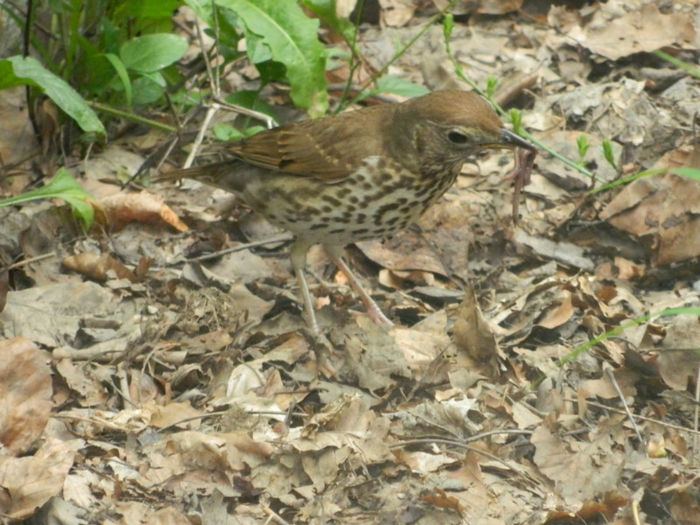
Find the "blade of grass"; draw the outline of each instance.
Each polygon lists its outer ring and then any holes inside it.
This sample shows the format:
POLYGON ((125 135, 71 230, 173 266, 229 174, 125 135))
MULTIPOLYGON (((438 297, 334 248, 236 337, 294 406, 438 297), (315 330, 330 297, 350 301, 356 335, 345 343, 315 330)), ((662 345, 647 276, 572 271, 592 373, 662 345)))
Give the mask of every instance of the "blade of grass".
POLYGON ((646 170, 630 176, 622 178, 594 189, 589 191, 586 195, 592 195, 609 190, 621 185, 628 184, 639 179, 660 174, 671 173, 690 178, 700 182, 700 170, 698 169, 683 167, 678 167, 674 168, 662 168, 646 170))
MULTIPOLYGON (((663 317, 688 314, 700 316, 700 307, 682 307, 678 308, 673 308, 665 309, 659 312, 653 313, 633 319, 598 336, 586 343, 576 348, 556 363, 557 367, 562 367, 593 347, 602 342, 618 335, 626 330, 643 324, 656 318, 663 317)), ((530 386, 534 390, 547 376, 543 374, 530 386)))

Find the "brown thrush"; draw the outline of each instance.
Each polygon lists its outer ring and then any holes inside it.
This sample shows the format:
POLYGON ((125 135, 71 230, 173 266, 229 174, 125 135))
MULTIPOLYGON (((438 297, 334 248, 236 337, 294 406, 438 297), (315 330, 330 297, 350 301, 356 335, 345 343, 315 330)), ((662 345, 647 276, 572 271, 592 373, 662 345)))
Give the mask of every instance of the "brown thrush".
POLYGON ((533 145, 504 128, 496 113, 486 101, 474 93, 453 90, 436 92, 400 103, 379 105, 314 120, 284 125, 226 146, 226 152, 234 157, 230 160, 169 172, 158 179, 192 178, 234 193, 271 222, 293 232, 296 238, 291 250, 291 261, 303 296, 308 324, 316 334, 318 327, 304 272, 306 254, 311 245, 321 243, 331 259, 347 277, 352 287, 361 298, 370 316, 379 323, 391 324, 341 257, 344 246, 355 241, 390 236, 412 223, 453 184, 464 162, 473 154, 483 148, 516 147, 534 151, 533 145))

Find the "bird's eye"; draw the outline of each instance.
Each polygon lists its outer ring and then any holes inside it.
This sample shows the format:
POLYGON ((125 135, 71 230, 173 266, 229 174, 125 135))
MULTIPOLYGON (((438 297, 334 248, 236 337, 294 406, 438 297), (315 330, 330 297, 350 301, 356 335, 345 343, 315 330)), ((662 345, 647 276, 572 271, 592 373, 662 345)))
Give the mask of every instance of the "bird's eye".
POLYGON ((454 144, 461 145, 468 143, 468 138, 465 134, 458 131, 452 130, 447 135, 448 140, 454 144))

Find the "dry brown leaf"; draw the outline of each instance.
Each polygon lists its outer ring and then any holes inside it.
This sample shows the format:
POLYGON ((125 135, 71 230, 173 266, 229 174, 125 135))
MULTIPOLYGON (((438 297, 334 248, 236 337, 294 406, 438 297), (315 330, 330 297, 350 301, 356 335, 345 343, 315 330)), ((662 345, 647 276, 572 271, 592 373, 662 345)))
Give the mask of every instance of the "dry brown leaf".
POLYGON ((675 44, 685 44, 693 41, 695 34, 692 20, 682 12, 662 14, 654 1, 646 4, 639 9, 611 20, 609 18, 618 12, 621 2, 611 2, 602 5, 594 15, 586 28, 575 27, 566 36, 594 52, 609 59, 614 60, 640 52, 651 52, 675 44))
POLYGON ((555 482, 557 489, 568 503, 580 505, 587 501, 616 488, 619 484, 624 454, 613 448, 614 443, 608 434, 596 429, 589 438, 583 441, 566 440, 560 435, 549 430, 545 425, 541 425, 532 433, 531 442, 536 448, 534 460, 542 473, 555 482), (575 478, 578 483, 570 483, 575 478))
POLYGON ((177 230, 183 232, 189 230, 188 226, 181 221, 170 207, 164 204, 163 197, 144 191, 137 193, 119 193, 104 198, 100 202, 111 224, 118 231, 128 224, 135 221, 149 223, 165 222, 177 230))
POLYGON ((173 507, 164 507, 146 516, 140 518, 139 521, 145 525, 192 525, 192 521, 184 514, 179 510, 173 507))
POLYGON ((96 281, 106 281, 109 277, 109 272, 112 271, 117 278, 127 279, 133 282, 138 280, 134 272, 130 270, 107 253, 99 254, 88 252, 66 257, 62 262, 63 266, 96 281))
POLYGON ((79 396, 78 401, 81 406, 91 407, 99 405, 106 402, 108 398, 107 391, 97 378, 93 377, 89 372, 89 365, 80 366, 69 359, 62 359, 55 364, 56 370, 71 390, 79 396))
POLYGON ((378 0, 381 7, 381 20, 383 25, 393 27, 400 27, 408 23, 411 19, 416 9, 416 4, 414 0, 378 0))
POLYGON ((501 356, 502 353, 498 346, 494 332, 489 323, 484 318, 479 306, 473 288, 466 291, 464 299, 457 311, 457 315, 454 326, 454 341, 458 348, 466 353, 477 362, 490 361, 501 356))
MULTIPOLYGON (((454 5, 450 12, 455 15, 462 15, 477 12, 482 14, 495 15, 504 14, 519 10, 522 6, 524 0, 461 0, 454 5)), ((442 10, 449 4, 449 0, 432 0, 438 9, 442 10)))
POLYGON ((402 271, 419 270, 445 276, 449 275, 442 263, 438 254, 426 244, 424 239, 417 235, 410 232, 403 232, 390 239, 371 241, 362 241, 355 244, 369 259, 383 267, 393 271, 402 271))
POLYGON ((51 409, 52 388, 50 371, 46 363, 46 356, 29 340, 23 337, 19 337, 9 340, 0 341, 0 442, 10 454, 17 455, 29 449, 41 435, 47 422, 51 409))
POLYGON ((648 177, 637 180, 626 186, 611 200, 599 216, 619 229, 629 232, 639 237, 650 235, 654 240, 654 261, 656 265, 663 265, 688 259, 700 255, 700 185, 697 181, 671 174, 660 176, 648 177))
POLYGON ((0 484, 6 497, 0 500, 0 514, 12 520, 25 519, 34 514, 36 510, 60 492, 65 478, 73 464, 75 452, 66 442, 56 439, 48 439, 34 455, 20 458, 6 457, 0 457, 0 484))
POLYGON ((559 303, 551 306, 544 312, 542 316, 537 322, 538 325, 549 329, 557 328, 570 320, 574 312, 574 309, 572 301, 572 294, 566 290, 562 290, 562 297, 559 303))
POLYGON ((422 500, 430 504, 440 508, 453 510, 461 515, 464 509, 458 499, 452 496, 448 496, 444 490, 437 488, 432 494, 428 494, 421 497, 422 500))

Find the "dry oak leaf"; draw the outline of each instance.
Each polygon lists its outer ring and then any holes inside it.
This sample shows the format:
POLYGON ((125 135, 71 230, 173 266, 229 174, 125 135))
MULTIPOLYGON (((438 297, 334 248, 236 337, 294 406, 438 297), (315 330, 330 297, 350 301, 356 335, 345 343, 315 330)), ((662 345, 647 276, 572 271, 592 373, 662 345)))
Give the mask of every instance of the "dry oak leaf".
POLYGON ((18 337, 13 339, 0 341, 0 444, 12 455, 18 455, 29 449, 41 435, 47 422, 52 406, 51 399, 52 391, 51 374, 46 362, 46 356, 26 337, 18 337))
POLYGON ((693 41, 695 34, 691 18, 682 12, 666 14, 661 13, 658 6, 653 1, 640 9, 609 21, 605 6, 599 9, 585 29, 579 26, 573 28, 567 36, 593 52, 609 59, 614 60, 641 52, 651 52, 673 44, 680 44, 693 41))

